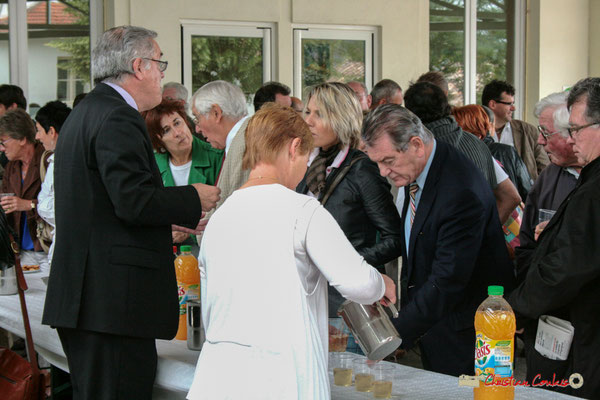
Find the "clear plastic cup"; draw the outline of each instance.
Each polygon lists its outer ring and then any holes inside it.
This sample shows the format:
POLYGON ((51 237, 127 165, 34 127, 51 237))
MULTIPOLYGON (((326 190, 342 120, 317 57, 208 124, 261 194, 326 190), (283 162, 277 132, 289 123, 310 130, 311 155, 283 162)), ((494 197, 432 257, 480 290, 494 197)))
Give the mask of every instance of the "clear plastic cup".
POLYGON ((372 367, 374 378, 373 387, 372 391, 375 399, 387 399, 391 398, 393 382, 395 373, 395 369, 393 365, 388 364, 378 363, 372 367))
POLYGON ((332 358, 333 364, 334 385, 338 386, 351 386, 353 379, 353 363, 355 356, 351 354, 336 353, 332 358))
POLYGON ((542 223, 542 222, 551 220, 554 215, 555 215, 556 211, 557 210, 543 209, 539 209, 538 212, 538 216, 539 222, 537 223, 542 223))
POLYGON ((329 352, 342 352, 346 351, 349 333, 349 329, 341 317, 337 318, 329 318, 329 352))
POLYGON ((373 388, 374 376, 372 369, 372 366, 367 363, 367 359, 358 358, 353 361, 353 371, 354 375, 355 387, 356 391, 361 392, 371 392, 373 388))

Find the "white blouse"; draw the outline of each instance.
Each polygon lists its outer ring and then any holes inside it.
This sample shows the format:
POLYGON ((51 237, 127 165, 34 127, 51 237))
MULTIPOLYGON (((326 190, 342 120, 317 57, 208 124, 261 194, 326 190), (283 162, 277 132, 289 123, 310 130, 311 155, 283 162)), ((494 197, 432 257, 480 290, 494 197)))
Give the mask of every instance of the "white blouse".
POLYGON ((328 399, 330 395, 327 371, 328 337, 327 280, 349 299, 364 304, 373 303, 383 296, 385 288, 382 276, 355 251, 334 219, 316 200, 278 185, 263 185, 237 190, 212 216, 203 237, 200 253, 202 311, 207 340, 200 355, 193 384, 188 395, 188 399, 328 399), (232 375, 241 380, 232 384, 232 375))

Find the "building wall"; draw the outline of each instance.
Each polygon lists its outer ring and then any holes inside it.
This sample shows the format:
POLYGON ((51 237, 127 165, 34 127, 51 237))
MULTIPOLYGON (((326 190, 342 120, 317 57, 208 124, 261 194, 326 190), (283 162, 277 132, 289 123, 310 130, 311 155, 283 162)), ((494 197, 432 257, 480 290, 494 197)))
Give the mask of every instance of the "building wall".
POLYGON ((181 41, 180 20, 251 21, 277 23, 275 78, 292 87, 293 66, 292 53, 293 41, 292 24, 305 24, 368 25, 380 27, 381 35, 381 45, 379 52, 382 56, 377 77, 395 79, 403 87, 428 69, 429 55, 429 2, 425 0, 326 0, 254 0, 250 1, 230 0, 215 1, 205 0, 150 1, 146 0, 107 0, 105 11, 106 27, 128 24, 143 26, 158 31, 158 40, 165 57, 170 63, 165 75, 165 81, 181 81, 181 41))
POLYGON ((590 0, 589 17, 589 58, 590 62, 589 71, 590 76, 600 77, 600 23, 597 22, 600 21, 600 0, 590 0))
POLYGON ((529 0, 528 5, 527 28, 526 85, 526 120, 533 123, 537 122, 533 114, 533 107, 539 99, 551 93, 559 91, 571 86, 583 77, 589 76, 592 63, 591 59, 590 44, 594 42, 590 25, 590 15, 591 5, 589 0, 574 0, 570 1, 556 0, 529 0))

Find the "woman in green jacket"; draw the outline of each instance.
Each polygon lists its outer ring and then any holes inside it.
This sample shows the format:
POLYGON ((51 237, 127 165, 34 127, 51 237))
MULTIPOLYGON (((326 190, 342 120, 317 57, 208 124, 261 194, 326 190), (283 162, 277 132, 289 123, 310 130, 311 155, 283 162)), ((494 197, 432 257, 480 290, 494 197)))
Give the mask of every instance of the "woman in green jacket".
MULTIPOLYGON (((159 105, 143 114, 145 119, 152 144, 155 150, 155 158, 165 187, 174 186, 181 186, 196 183, 201 183, 215 186, 223 159, 223 150, 215 149, 207 143, 192 135, 192 128, 189 124, 184 106, 180 101, 163 100, 159 105)), ((187 244, 196 245, 196 238, 186 233, 173 231, 173 244, 187 244)))

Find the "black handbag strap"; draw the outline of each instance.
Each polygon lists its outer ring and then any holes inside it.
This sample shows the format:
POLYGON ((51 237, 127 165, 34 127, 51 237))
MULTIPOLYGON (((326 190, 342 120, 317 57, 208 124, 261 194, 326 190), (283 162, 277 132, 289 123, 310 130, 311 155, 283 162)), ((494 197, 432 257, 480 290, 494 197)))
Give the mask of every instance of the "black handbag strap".
POLYGON ((331 184, 320 201, 323 206, 324 206, 330 197, 337 186, 349 171, 355 163, 362 159, 367 158, 367 155, 360 154, 355 158, 348 164, 341 169, 336 175, 333 180, 331 184))
POLYGON ((34 347, 31 330, 27 309, 25 297, 25 291, 28 287, 21 267, 19 247, 10 233, 9 234, 11 245, 15 258, 15 265, 17 280, 18 291, 20 302, 26 336, 26 342, 30 364, 31 364, 33 374, 39 376, 40 373, 38 365, 37 356, 34 347))

